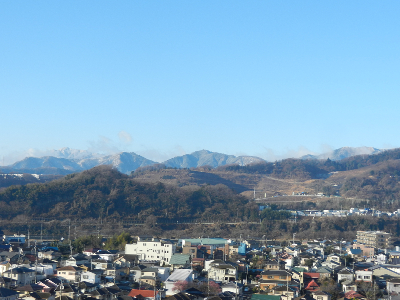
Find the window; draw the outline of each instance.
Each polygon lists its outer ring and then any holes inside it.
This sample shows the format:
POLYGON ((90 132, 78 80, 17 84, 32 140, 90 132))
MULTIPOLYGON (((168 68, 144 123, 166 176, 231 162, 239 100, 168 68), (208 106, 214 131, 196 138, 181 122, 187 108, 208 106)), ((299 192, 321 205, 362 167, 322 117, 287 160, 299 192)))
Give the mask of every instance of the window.
POLYGON ((288 277, 284 276, 279 276, 280 279, 286 279, 288 277))
POLYGON ((272 275, 268 275, 267 278, 269 279, 273 279, 273 276, 272 275))
POLYGON ((364 279, 370 279, 370 276, 364 276, 364 279))
POLYGON ((83 275, 83 279, 88 279, 90 277, 87 275, 83 275))

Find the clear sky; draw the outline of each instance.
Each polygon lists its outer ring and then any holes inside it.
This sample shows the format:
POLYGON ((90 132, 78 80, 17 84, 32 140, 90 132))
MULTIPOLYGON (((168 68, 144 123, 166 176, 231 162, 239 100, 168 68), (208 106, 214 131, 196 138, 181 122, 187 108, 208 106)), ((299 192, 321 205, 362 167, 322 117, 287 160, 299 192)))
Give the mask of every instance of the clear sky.
POLYGON ((203 149, 235 155, 254 155, 269 159, 320 152, 345 146, 372 146, 378 148, 400 147, 399 133, 400 57, 400 1, 238 1, 230 0, 222 1, 25 1, 5 0, 0 2, 0 154, 6 165, 27 154, 45 154, 47 150, 65 147, 106 153, 132 151, 157 161, 203 149))

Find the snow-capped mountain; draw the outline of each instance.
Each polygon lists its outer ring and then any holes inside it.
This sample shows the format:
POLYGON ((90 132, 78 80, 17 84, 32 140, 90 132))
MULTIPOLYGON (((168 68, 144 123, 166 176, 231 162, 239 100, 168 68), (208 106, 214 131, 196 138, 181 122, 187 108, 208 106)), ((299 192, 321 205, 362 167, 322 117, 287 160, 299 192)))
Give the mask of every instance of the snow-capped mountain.
POLYGON ((377 154, 382 152, 386 150, 383 150, 371 147, 342 147, 337 149, 330 152, 325 153, 318 155, 306 155, 300 158, 305 159, 326 159, 328 158, 335 161, 339 160, 353 156, 360 155, 368 155, 377 154))
POLYGON ((220 153, 212 152, 205 150, 198 151, 185 155, 172 158, 162 163, 169 167, 182 168, 187 168, 198 167, 208 165, 215 168, 216 167, 225 165, 230 164, 247 165, 253 163, 257 163, 265 161, 261 158, 250 156, 238 156, 228 155, 220 153))

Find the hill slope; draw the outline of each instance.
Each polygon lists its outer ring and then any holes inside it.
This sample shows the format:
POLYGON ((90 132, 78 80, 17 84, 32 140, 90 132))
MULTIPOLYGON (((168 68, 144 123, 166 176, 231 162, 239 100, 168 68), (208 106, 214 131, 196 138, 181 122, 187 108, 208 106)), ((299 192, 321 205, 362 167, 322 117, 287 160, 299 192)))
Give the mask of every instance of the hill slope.
POLYGON ((196 187, 179 187, 157 183, 145 183, 139 182, 107 166, 101 166, 76 174, 72 174, 58 180, 43 184, 35 184, 9 187, 0 193, 0 218, 11 218, 22 214, 35 217, 67 218, 114 218, 138 216, 144 218, 148 216, 162 216, 186 218, 196 218, 216 216, 220 219, 226 219, 237 213, 237 207, 244 207, 247 202, 244 197, 236 194, 230 189, 223 185, 196 187))

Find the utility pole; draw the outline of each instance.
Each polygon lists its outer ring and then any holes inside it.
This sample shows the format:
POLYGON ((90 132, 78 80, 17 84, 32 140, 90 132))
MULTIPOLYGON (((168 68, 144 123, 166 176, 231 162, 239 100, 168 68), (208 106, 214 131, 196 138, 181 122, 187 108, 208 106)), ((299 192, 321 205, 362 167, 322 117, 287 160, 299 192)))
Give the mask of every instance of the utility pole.
POLYGON ((207 274, 208 284, 208 292, 207 296, 208 298, 210 294, 209 279, 209 274, 210 270, 209 269, 207 274))
POLYGON ((35 285, 37 282, 37 262, 38 258, 36 244, 35 245, 35 285))
POLYGON ((62 300, 62 295, 63 283, 61 279, 60 290, 60 300, 62 300))
POLYGON ((43 223, 41 223, 41 243, 43 243, 43 231, 42 229, 43 225, 42 227, 43 223))

